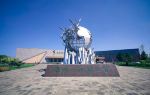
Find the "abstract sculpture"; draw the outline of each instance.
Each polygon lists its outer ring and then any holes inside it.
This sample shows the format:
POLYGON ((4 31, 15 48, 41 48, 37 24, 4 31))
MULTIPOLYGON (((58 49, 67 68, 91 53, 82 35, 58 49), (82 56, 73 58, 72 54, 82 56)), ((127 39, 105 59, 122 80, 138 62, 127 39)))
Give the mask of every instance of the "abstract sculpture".
POLYGON ((64 43, 65 47, 64 56, 64 60, 63 64, 95 64, 95 55, 93 51, 90 47, 92 42, 92 36, 89 30, 81 26, 79 26, 80 19, 79 21, 75 23, 70 20, 70 22, 71 22, 73 26, 69 28, 61 28, 63 31, 63 33, 61 37, 64 43))

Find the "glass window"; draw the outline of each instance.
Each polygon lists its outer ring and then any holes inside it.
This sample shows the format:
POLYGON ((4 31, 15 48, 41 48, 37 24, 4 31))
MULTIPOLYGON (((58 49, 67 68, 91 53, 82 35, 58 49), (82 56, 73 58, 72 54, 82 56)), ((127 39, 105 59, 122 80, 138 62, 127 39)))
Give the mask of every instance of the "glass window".
POLYGON ((57 62, 57 60, 58 59, 54 58, 54 62, 57 62))

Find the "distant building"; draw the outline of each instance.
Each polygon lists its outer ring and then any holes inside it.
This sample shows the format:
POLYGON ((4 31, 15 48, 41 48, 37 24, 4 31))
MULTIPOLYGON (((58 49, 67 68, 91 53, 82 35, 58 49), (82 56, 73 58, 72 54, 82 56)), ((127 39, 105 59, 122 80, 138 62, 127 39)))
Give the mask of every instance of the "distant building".
MULTIPOLYGON (((64 55, 64 51, 62 50, 54 50, 46 49, 30 48, 17 48, 16 53, 16 58, 17 58, 22 61, 26 63, 58 63, 63 62, 64 55)), ((131 56, 133 61, 138 62, 140 58, 139 49, 125 49, 121 50, 117 50, 103 51, 95 51, 96 58, 97 58, 96 60, 100 62, 102 61, 109 62, 114 62, 118 61, 116 57, 118 53, 127 53, 131 56)))
POLYGON ((137 62, 140 60, 140 55, 138 47, 137 49, 128 49, 116 50, 102 51, 95 51, 95 55, 99 57, 105 57, 105 62, 114 62, 118 61, 117 56, 119 53, 124 54, 126 53, 130 55, 132 59, 132 61, 137 62))
POLYGON ((105 57, 102 57, 96 56, 96 61, 95 59, 96 63, 104 63, 105 61, 105 57))
POLYGON ((62 62, 63 60, 64 53, 63 50, 54 50, 44 49, 30 48, 17 48, 16 53, 16 58, 17 58, 22 61, 26 63, 45 63, 58 62, 62 62))

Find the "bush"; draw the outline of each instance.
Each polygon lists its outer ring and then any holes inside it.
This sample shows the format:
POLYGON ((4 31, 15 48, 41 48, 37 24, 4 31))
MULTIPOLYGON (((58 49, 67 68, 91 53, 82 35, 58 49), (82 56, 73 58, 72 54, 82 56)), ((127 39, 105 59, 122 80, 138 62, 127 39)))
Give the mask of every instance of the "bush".
POLYGON ((7 71, 11 70, 10 69, 9 66, 0 66, 0 72, 7 71))
POLYGON ((119 54, 115 57, 117 58, 119 62, 115 62, 116 65, 123 66, 130 66, 139 67, 146 68, 150 69, 150 58, 148 58, 146 53, 143 51, 140 57, 140 59, 143 59, 139 61, 141 62, 132 62, 132 58, 129 54, 125 53, 117 53, 119 54))
POLYGON ((20 67, 23 63, 17 59, 16 58, 12 58, 5 55, 0 55, 0 64, 8 64, 10 66, 15 66, 20 67))
POLYGON ((126 66, 126 62, 115 62, 116 65, 122 66, 126 66))
POLYGON ((9 64, 11 66, 15 66, 19 67, 23 64, 25 63, 23 63, 17 59, 14 58, 9 64))
POLYGON ((118 53, 117 57, 118 61, 123 62, 125 62, 127 66, 128 66, 128 65, 132 60, 132 58, 130 54, 126 53, 118 53))
POLYGON ((145 60, 140 60, 140 63, 143 64, 150 64, 150 59, 148 58, 145 60))
MULTIPOLYGON (((128 63, 128 67, 129 66, 135 67, 142 68, 150 69, 150 63, 148 63, 150 60, 149 59, 147 60, 142 60, 139 62, 132 62, 128 63)), ((117 62, 114 64, 121 66, 126 66, 126 62, 117 62)))
POLYGON ((15 70, 15 69, 29 67, 34 66, 34 64, 25 64, 17 59, 15 58, 9 57, 5 55, 0 55, 0 73, 2 71, 15 70))
POLYGON ((150 58, 147 58, 146 60, 147 64, 150 64, 150 58))

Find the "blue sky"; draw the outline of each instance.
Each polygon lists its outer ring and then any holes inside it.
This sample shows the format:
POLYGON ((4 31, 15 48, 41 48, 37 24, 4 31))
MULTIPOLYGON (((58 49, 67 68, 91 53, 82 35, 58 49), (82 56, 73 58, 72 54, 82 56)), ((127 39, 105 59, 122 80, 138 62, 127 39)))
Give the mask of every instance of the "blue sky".
POLYGON ((96 50, 113 50, 117 49, 138 48, 142 43, 144 46, 146 51, 150 53, 150 0, 0 0, 0 54, 5 54, 11 56, 15 56, 16 52, 16 48, 36 48, 59 49, 64 49, 63 43, 60 38, 62 31, 58 28, 61 26, 67 27, 70 26, 68 19, 77 19, 82 18, 80 25, 85 27, 89 29, 93 36, 93 42, 92 47, 96 50))

